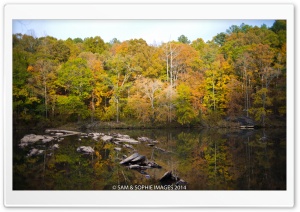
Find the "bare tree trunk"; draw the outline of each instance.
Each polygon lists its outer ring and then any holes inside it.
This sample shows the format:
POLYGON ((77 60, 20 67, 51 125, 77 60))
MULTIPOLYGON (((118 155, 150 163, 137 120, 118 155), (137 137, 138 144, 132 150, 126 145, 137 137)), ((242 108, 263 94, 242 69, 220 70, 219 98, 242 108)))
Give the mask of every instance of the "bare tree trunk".
POLYGON ((246 67, 244 67, 244 71, 245 85, 245 96, 246 94, 245 102, 245 106, 246 114, 247 118, 249 115, 249 111, 248 113, 249 109, 249 93, 248 82, 248 78, 247 74, 246 67))
POLYGON ((216 110, 216 106, 215 95, 215 89, 214 76, 214 71, 213 73, 213 83, 212 81, 213 89, 213 104, 214 112, 216 110))
POLYGON ((94 99, 95 101, 94 92, 92 92, 92 93, 91 97, 92 95, 91 103, 91 107, 92 111, 91 116, 91 122, 95 121, 94 120, 95 106, 94 99))
POLYGON ((116 110, 117 114, 116 115, 116 120, 118 124, 119 120, 119 97, 117 97, 116 100, 116 110))
POLYGON ((167 69, 167 83, 169 79, 169 58, 167 53, 166 55, 167 69))
POLYGON ((173 81, 173 52, 171 48, 171 43, 169 44, 170 46, 170 87, 171 85, 170 89, 170 93, 169 108, 169 122, 173 121, 172 120, 171 114, 172 112, 172 105, 171 100, 172 102, 172 97, 173 81))
POLYGON ((45 108, 45 118, 47 119, 48 118, 48 114, 47 109, 48 111, 47 106, 47 89, 46 82, 44 82, 44 94, 45 108))

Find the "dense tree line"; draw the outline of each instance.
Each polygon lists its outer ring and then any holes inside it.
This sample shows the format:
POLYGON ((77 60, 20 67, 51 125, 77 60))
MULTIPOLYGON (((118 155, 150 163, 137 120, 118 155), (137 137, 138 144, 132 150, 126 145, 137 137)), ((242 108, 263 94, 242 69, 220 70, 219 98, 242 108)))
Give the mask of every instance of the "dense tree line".
POLYGON ((231 119, 241 116, 252 117, 264 127, 274 120, 284 119, 286 112, 286 21, 275 21, 271 29, 265 26, 255 27, 243 24, 239 26, 233 25, 225 32, 217 34, 211 41, 205 42, 200 38, 190 42, 185 35, 180 36, 177 41, 172 41, 158 45, 148 45, 144 39, 133 39, 122 42, 115 38, 106 44, 100 36, 82 39, 80 38, 61 40, 49 36, 37 38, 24 34, 13 34, 13 115, 15 124, 23 125, 27 123, 63 123, 82 120, 99 121, 123 121, 134 120, 144 124, 159 124, 177 123, 184 125, 212 125, 224 118, 231 119))

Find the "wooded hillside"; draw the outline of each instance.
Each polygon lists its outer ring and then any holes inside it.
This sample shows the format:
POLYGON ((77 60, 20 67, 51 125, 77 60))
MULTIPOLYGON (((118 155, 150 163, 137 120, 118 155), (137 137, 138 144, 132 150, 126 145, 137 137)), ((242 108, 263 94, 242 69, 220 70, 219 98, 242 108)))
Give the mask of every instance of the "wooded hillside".
POLYGON ((167 126, 172 123, 189 126, 212 126, 223 120, 233 120, 237 117, 245 116, 253 118, 262 126, 267 126, 277 120, 285 120, 286 110, 286 21, 276 21, 270 29, 264 25, 260 27, 253 27, 248 25, 232 26, 225 32, 218 33, 211 41, 205 42, 200 38, 191 42, 185 35, 180 36, 177 41, 172 41, 158 45, 148 45, 144 39, 134 39, 121 42, 115 38, 108 43, 104 42, 101 36, 60 40, 50 36, 37 38, 28 35, 18 34, 13 34, 13 111, 14 125, 38 124, 42 123, 49 126, 79 121, 134 121, 144 124, 152 125, 156 123, 167 126))

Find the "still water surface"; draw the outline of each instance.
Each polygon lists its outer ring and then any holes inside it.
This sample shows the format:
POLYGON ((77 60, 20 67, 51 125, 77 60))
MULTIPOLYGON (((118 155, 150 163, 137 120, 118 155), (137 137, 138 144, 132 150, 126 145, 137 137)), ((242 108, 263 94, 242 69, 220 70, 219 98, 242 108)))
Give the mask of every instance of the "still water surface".
MULTIPOLYGON (((143 189, 152 190, 156 189, 173 190, 177 188, 181 190, 286 190, 286 129, 266 129, 244 130, 213 129, 205 130, 196 129, 190 130, 184 129, 162 130, 156 129, 154 130, 107 130, 97 131, 105 134, 120 133, 135 139, 139 137, 147 137, 159 142, 153 146, 146 142, 141 142, 137 144, 130 144, 134 149, 125 147, 123 143, 119 145, 78 135, 67 136, 61 141, 52 141, 48 143, 37 142, 24 148, 19 148, 20 140, 28 132, 14 132, 13 175, 13 190, 116 190, 143 189), (163 168, 151 168, 144 170, 136 170, 120 165, 120 161, 135 152, 146 156, 146 160, 155 162, 163 168), (170 170, 173 176, 187 183, 175 188, 175 182, 159 182, 163 175, 170 170), (81 154, 76 151, 79 146, 90 146, 96 151, 90 155, 81 154), (44 150, 43 154, 35 156, 28 156, 29 151, 34 148, 44 150), (54 144, 59 144, 59 149, 51 148, 54 144), (121 148, 116 151, 116 147, 121 148)), ((46 132, 29 132, 44 135, 46 132)))

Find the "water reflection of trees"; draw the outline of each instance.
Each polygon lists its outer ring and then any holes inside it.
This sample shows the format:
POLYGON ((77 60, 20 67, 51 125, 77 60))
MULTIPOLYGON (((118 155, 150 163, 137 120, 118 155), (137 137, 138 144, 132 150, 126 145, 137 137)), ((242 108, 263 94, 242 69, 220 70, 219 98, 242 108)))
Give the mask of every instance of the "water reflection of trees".
POLYGON ((270 131, 258 130, 246 131, 206 130, 180 131, 166 131, 132 132, 130 136, 137 137, 140 133, 159 141, 158 146, 166 152, 141 144, 135 147, 139 153, 161 165, 162 169, 147 170, 151 176, 150 180, 136 171, 128 169, 118 164, 124 152, 116 152, 112 143, 96 142, 88 140, 78 141, 74 138, 65 140, 58 150, 48 149, 46 145, 44 155, 36 157, 27 157, 19 150, 18 154, 14 154, 13 178, 14 184, 14 189, 21 190, 105 190, 111 190, 113 185, 159 184, 159 178, 167 171, 171 171, 176 175, 188 182, 187 189, 198 190, 286 190, 286 138, 285 131, 281 130, 270 131), (79 155, 75 150, 79 145, 92 145, 95 150, 95 155, 79 155))
POLYGON ((177 146, 177 151, 180 163, 179 170, 189 182, 189 189, 212 190, 261 190, 286 189, 286 174, 285 133, 277 133, 263 131, 237 132, 220 132, 209 130, 198 133, 188 134, 182 133, 178 135, 177 146))

